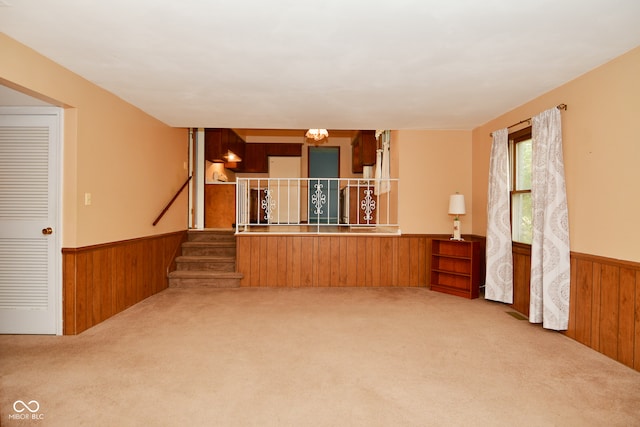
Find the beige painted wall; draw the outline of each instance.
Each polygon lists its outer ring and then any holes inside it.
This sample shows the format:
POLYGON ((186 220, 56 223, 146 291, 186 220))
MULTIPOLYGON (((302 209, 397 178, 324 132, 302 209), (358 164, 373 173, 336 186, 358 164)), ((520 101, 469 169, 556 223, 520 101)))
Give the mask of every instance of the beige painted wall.
POLYGON ((591 71, 473 130, 473 234, 486 235, 486 212, 489 158, 491 141, 489 135, 491 131, 505 127, 562 103, 569 105, 567 111, 562 111, 563 142, 570 228, 571 251, 633 261, 640 261, 640 229, 635 218, 640 209, 640 136, 637 123, 640 113, 640 46, 606 64, 591 71))
POLYGON ((471 131, 421 130, 404 130, 391 132, 392 177, 397 172, 400 179, 399 222, 403 234, 423 233, 444 234, 452 234, 453 218, 448 213, 449 196, 457 191, 465 196, 467 214, 461 217, 462 235, 471 233, 473 217, 471 206, 473 197, 471 184, 472 162, 471 131), (392 159, 397 156, 397 160, 392 159))
POLYGON ((188 156, 188 132, 184 129, 171 128, 117 97, 44 57, 31 49, 0 33, 0 57, 12 59, 0 61, 0 83, 51 103, 65 108, 63 155, 63 247, 78 247, 187 229, 187 196, 185 191, 159 225, 153 228, 152 222, 186 179, 187 172, 184 166, 188 156), (84 193, 92 193, 92 205, 84 206, 84 193))

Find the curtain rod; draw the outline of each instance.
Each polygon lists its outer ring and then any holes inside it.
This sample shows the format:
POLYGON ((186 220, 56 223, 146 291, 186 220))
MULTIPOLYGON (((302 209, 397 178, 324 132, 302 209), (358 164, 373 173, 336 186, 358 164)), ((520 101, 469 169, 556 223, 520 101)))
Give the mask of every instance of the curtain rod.
MULTIPOLYGON (((507 129, 509 129, 519 125, 523 123, 529 122, 531 121, 531 117, 526 119, 525 119, 518 122, 507 127, 507 129)), ((556 108, 560 110, 567 110, 567 105, 563 103, 556 106, 556 108)), ((494 136, 493 135, 492 131, 490 134, 490 137, 494 136)))

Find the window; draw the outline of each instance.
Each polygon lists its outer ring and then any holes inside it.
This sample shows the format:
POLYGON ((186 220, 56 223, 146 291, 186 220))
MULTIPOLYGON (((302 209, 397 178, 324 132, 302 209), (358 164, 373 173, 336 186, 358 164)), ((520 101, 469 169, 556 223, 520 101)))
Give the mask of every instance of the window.
POLYGON ((511 168, 511 216, 512 240, 516 242, 526 243, 530 244, 532 240, 532 208, 531 191, 532 169, 532 135, 531 126, 515 132, 509 135, 510 164, 511 168))

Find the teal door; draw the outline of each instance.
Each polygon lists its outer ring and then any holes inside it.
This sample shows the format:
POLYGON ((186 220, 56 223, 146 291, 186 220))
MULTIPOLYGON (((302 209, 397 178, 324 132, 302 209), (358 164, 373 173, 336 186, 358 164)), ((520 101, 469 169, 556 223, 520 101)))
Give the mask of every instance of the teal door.
POLYGON ((339 147, 309 147, 309 189, 308 212, 310 224, 338 224, 339 220, 338 199, 339 157, 340 154, 339 147))

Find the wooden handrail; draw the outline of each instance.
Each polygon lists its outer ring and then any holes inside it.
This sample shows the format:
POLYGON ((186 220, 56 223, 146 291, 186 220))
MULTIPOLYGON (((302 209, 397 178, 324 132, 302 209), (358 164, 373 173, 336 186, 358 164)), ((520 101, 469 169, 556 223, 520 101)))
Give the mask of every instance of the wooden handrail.
POLYGON ((189 182, 192 178, 190 175, 181 187, 170 201, 165 207, 160 214, 153 223, 154 224, 151 225, 156 226, 157 224, 168 210, 180 194, 188 184, 189 182))

